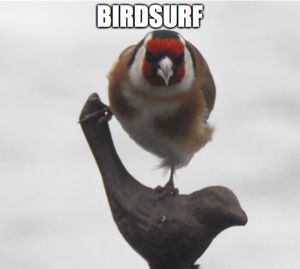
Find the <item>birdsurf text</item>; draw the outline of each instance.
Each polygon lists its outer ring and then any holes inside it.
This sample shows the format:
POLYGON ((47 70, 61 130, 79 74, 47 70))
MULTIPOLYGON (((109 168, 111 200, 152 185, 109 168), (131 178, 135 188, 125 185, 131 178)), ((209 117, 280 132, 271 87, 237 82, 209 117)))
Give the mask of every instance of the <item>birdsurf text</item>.
POLYGON ((171 29, 172 28, 199 28, 204 15, 203 13, 204 9, 204 4, 195 4, 191 5, 185 4, 167 4, 163 5, 155 4, 150 5, 138 4, 133 5, 127 4, 114 4, 110 5, 106 4, 97 4, 96 9, 96 24, 97 28, 144 28, 149 27, 156 29, 163 27, 171 29))

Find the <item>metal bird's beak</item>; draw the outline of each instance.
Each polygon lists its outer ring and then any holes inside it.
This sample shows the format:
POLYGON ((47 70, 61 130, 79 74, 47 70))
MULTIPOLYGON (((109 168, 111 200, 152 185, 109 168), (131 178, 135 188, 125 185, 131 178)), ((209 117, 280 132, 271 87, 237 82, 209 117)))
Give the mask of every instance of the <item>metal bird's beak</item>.
POLYGON ((168 57, 167 56, 160 60, 160 62, 158 64, 159 67, 157 71, 157 75, 158 75, 163 78, 164 81, 167 86, 169 83, 169 79, 172 77, 173 73, 173 64, 172 60, 168 57))

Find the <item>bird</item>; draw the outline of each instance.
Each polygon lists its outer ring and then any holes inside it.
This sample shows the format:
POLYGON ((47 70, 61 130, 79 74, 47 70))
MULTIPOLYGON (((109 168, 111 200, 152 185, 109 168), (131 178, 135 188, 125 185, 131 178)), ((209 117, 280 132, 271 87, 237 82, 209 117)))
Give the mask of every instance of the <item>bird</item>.
POLYGON ((216 87, 208 65, 199 50, 179 33, 171 30, 156 30, 149 33, 139 42, 126 48, 120 55, 108 74, 108 93, 110 109, 123 128, 135 142, 147 151, 159 157, 161 161, 159 167, 170 170, 170 178, 164 187, 158 186, 155 190, 172 194, 179 193, 174 184, 174 175, 175 171, 187 165, 195 154, 212 139, 213 127, 209 125, 208 119, 214 107, 216 95, 216 87))

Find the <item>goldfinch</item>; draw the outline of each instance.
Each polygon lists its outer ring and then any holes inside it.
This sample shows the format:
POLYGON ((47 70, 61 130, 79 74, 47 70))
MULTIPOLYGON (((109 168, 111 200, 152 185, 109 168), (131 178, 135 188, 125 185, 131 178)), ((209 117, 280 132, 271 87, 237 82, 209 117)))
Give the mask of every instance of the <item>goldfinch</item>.
POLYGON ((212 138, 213 128, 206 122, 214 106, 216 92, 214 81, 206 61, 196 47, 187 41, 177 32, 166 30, 156 30, 146 35, 140 42, 125 49, 121 54, 108 75, 109 85, 109 100, 111 110, 124 129, 134 141, 146 150, 158 156, 161 160, 160 166, 170 169, 170 178, 167 184, 159 189, 175 194, 173 178, 174 171, 187 165, 195 153, 205 145, 212 138))

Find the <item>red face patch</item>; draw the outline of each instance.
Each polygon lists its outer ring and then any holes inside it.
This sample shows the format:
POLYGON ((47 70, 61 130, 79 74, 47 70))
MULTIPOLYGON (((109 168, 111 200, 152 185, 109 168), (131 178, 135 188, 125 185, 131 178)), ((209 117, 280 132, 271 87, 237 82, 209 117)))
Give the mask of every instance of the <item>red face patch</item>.
POLYGON ((147 46, 147 50, 153 54, 155 55, 164 53, 174 55, 172 56, 177 57, 184 53, 184 45, 180 40, 174 39, 164 39, 156 38, 148 41, 147 46))
MULTIPOLYGON (((154 59, 158 57, 157 61, 159 61, 160 57, 164 57, 164 55, 169 56, 173 62, 174 60, 174 75, 170 78, 168 86, 174 85, 178 83, 184 78, 185 72, 184 60, 177 64, 179 58, 184 56, 184 44, 180 40, 176 39, 165 39, 155 38, 150 40, 149 40, 146 46, 147 47, 147 51, 151 54, 154 59)), ((143 63, 142 69, 144 77, 151 84, 155 86, 166 86, 163 78, 158 75, 157 72, 156 62, 152 62, 147 59, 145 59, 143 63)))

